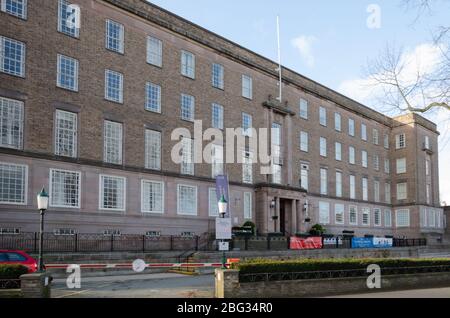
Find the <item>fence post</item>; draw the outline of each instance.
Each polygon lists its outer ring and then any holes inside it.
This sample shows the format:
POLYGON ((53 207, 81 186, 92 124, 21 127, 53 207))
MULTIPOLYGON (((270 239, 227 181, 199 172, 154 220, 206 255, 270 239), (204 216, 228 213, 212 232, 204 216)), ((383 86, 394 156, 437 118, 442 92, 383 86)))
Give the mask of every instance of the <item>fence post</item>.
POLYGON ((197 234, 195 237, 195 251, 198 251, 199 249, 199 237, 197 234))
POLYGON ((288 236, 287 241, 287 249, 290 250, 290 242, 291 238, 292 237, 288 236))
POLYGON ((74 248, 75 252, 78 252, 78 233, 75 233, 74 238, 75 242, 75 246, 74 248))
POLYGON ((269 235, 267 238, 267 250, 271 250, 271 238, 269 235))
POLYGON ((171 234, 170 239, 170 251, 173 251, 173 237, 171 234))
POLYGON ((144 234, 142 237, 142 250, 144 254, 145 252, 145 241, 146 237, 144 234))
POLYGON ((114 234, 111 234, 111 252, 115 251, 114 250, 114 234))
POLYGON ((34 241, 33 252, 36 253, 37 251, 37 232, 34 232, 34 241))

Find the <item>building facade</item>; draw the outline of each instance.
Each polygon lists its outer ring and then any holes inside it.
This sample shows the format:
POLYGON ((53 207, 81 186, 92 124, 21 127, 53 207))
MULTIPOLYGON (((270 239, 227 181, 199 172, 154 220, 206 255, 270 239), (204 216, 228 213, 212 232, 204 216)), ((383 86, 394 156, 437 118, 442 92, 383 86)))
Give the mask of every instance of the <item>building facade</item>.
POLYGON ((1 0, 0 23, 0 233, 30 232, 38 229, 36 195, 43 186, 50 192, 50 205, 47 215, 47 230, 66 235, 82 233, 173 235, 213 232, 217 210, 215 175, 226 174, 231 182, 229 204, 234 226, 242 225, 247 219, 256 223, 259 233, 282 232, 288 235, 306 231, 316 223, 323 224, 329 233, 340 234, 347 230, 359 235, 388 235, 414 237, 443 233, 443 212, 439 203, 438 133, 435 124, 415 114, 390 118, 333 91, 287 68, 283 68, 283 98, 281 102, 274 97, 278 95, 277 64, 213 33, 145 1, 139 0, 59 0, 51 1, 1 0), (243 148, 234 150, 237 163, 222 163, 231 150, 218 143, 212 147, 212 163, 193 163, 194 149, 206 147, 209 141, 194 142, 194 120, 202 120, 202 132, 211 127, 224 132, 226 128, 242 128, 241 136, 247 141, 243 148), (270 133, 268 145, 274 157, 271 174, 261 173, 262 166, 248 144, 256 137, 251 129, 267 128, 270 133), (181 141, 182 161, 174 162, 171 151, 181 141), (179 140, 172 140, 172 133, 177 127, 189 131, 179 140))

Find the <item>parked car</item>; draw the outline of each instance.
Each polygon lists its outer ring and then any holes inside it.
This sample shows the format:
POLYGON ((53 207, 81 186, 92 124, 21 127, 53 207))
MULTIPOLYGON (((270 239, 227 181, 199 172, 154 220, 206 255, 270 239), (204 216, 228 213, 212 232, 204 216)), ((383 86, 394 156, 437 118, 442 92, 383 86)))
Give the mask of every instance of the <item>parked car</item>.
POLYGON ((24 252, 23 251, 15 250, 0 250, 0 264, 17 264, 22 265, 28 268, 28 273, 32 273, 36 272, 38 268, 38 264, 36 260, 24 252))

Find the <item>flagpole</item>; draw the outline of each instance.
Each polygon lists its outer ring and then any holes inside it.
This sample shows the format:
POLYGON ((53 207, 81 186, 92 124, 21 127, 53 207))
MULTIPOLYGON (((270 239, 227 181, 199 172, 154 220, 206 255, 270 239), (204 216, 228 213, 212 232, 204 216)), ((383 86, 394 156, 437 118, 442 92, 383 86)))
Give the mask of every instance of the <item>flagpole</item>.
POLYGON ((278 52, 278 67, 277 71, 279 72, 279 94, 278 99, 281 104, 282 102, 282 76, 281 57, 281 52, 280 33, 280 19, 278 15, 277 17, 277 32, 278 52))

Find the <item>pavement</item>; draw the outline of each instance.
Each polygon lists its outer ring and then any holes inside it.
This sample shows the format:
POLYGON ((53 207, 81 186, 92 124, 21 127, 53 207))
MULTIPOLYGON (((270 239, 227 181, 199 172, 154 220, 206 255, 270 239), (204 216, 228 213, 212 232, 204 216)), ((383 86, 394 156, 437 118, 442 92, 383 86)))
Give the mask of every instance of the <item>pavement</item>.
POLYGON ((373 293, 362 294, 327 297, 328 298, 450 298, 450 288, 437 288, 433 289, 422 289, 402 291, 379 292, 373 293))

